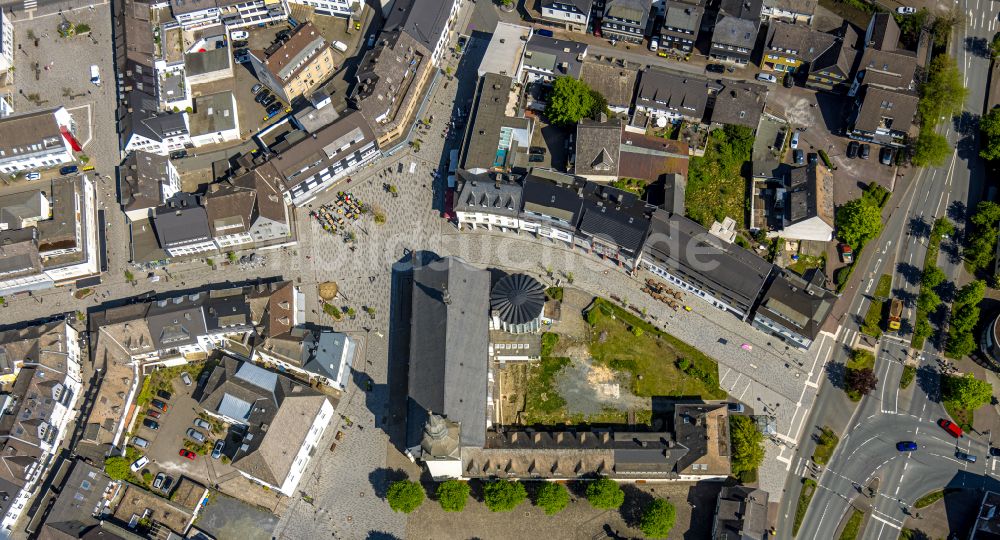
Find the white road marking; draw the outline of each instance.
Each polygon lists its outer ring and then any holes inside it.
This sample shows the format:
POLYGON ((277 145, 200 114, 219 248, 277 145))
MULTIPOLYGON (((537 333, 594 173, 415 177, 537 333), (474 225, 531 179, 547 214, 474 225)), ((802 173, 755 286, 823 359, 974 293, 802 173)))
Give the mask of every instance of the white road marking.
POLYGON ((874 510, 871 517, 897 530, 901 529, 901 526, 886 520, 878 516, 874 510))

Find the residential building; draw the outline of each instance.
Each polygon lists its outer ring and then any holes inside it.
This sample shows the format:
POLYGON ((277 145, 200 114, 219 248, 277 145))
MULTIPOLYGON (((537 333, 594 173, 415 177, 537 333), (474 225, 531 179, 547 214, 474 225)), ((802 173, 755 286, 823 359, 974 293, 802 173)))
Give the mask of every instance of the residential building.
POLYGON ((770 23, 764 46, 761 66, 763 70, 787 73, 795 73, 808 70, 812 63, 834 47, 839 40, 831 34, 815 31, 809 27, 775 20, 770 23))
POLYGON ((362 113, 350 111, 335 122, 304 138, 270 160, 261 167, 266 174, 280 179, 285 201, 298 207, 306 205, 320 193, 333 187, 349 175, 382 155, 376 142, 376 137, 362 113))
POLYGON ((529 118, 525 118, 522 111, 518 109, 519 94, 513 87, 513 81, 511 77, 488 73, 479 80, 463 142, 458 166, 473 173, 492 171, 507 172, 516 164, 525 162, 532 137, 534 122, 529 118))
POLYGON ((316 27, 307 21, 295 28, 289 39, 271 53, 258 50, 250 50, 250 62, 258 79, 284 102, 289 103, 298 96, 310 94, 331 76, 337 68, 331 43, 326 40, 316 27))
POLYGON ((659 48, 673 49, 687 53, 692 52, 700 30, 705 11, 706 0, 677 1, 673 0, 663 0, 664 20, 659 32, 659 48))
POLYGON ((641 263, 644 268, 666 279, 669 285, 678 287, 722 310, 728 310, 743 320, 748 319, 772 272, 773 265, 742 248, 721 241, 700 225, 680 214, 670 214, 659 209, 652 216, 650 233, 644 244, 641 263))
POLYGON ((583 118, 577 125, 575 145, 574 174, 591 181, 598 182, 611 182, 619 179, 620 153, 622 130, 622 122, 617 119, 605 122, 599 122, 583 118))
MULTIPOLYGON (((149 531, 154 531, 156 535, 168 539, 185 537, 194 520, 193 508, 184 506, 147 488, 129 482, 125 487, 114 511, 100 527, 90 532, 95 540, 135 540, 139 538, 148 538, 150 533, 139 536, 138 524, 141 519, 150 524, 149 531), (120 526, 118 529, 108 529, 107 525, 112 524, 120 526)), ((191 481, 183 476, 179 476, 175 493, 180 489, 180 485, 191 481)), ((207 492, 203 490, 203 497, 207 497, 207 492)))
POLYGON ((839 36, 835 45, 811 62, 806 87, 820 91, 825 91, 842 94, 848 92, 851 84, 851 78, 860 53, 859 40, 859 35, 851 23, 845 22, 838 32, 839 36))
POLYGON ((424 51, 432 65, 438 66, 447 48, 463 0, 395 0, 392 11, 386 15, 386 20, 382 34, 398 31, 408 34, 424 51))
POLYGON ((96 191, 92 181, 85 175, 15 185, 0 191, 0 296, 50 288, 101 274, 100 254, 96 191))
POLYGON ((0 72, 4 72, 12 68, 14 64, 13 29, 13 25, 10 17, 10 13, 4 13, 0 12, 0 72))
POLYGON ((186 192, 178 192, 163 205, 155 208, 154 225, 160 245, 170 257, 185 256, 215 250, 216 246, 209 225, 206 211, 199 197, 186 192))
POLYGON ((75 126, 72 117, 64 107, 54 108, 0 118, 0 172, 10 174, 58 166, 73 161, 74 144, 80 147, 73 137, 75 126))
POLYGON ((607 102, 608 109, 615 115, 626 115, 632 106, 639 72, 639 65, 623 61, 591 61, 587 60, 581 67, 579 78, 595 91, 600 92, 607 102))
POLYGON ((535 33, 528 39, 517 80, 527 83, 540 82, 548 84, 558 77, 565 76, 579 78, 583 61, 587 57, 588 44, 548 37, 535 33))
POLYGON ((367 51, 361 61, 356 73, 357 81, 348 99, 349 103, 360 112, 373 131, 381 148, 389 148, 392 141, 396 141, 411 127, 423 88, 433 69, 429 51, 409 34, 401 31, 383 31, 374 47, 367 51))
POLYGON ((0 468, 0 489, 4 494, 0 507, 3 512, 0 526, 5 536, 9 534, 41 484, 42 480, 70 430, 76 404, 82 393, 82 371, 78 332, 64 320, 0 333, 0 376, 8 386, 0 401, 0 447, 4 466, 0 468))
POLYGON ((578 194, 582 189, 585 182, 574 177, 545 169, 531 168, 524 178, 522 191, 523 209, 520 215, 520 228, 541 237, 560 240, 570 246, 574 244, 577 225, 582 214, 582 200, 578 194))
POLYGON ((194 45, 184 54, 183 67, 183 77, 179 77, 179 80, 185 80, 187 89, 191 85, 208 83, 233 77, 233 57, 230 46, 230 41, 226 35, 217 35, 204 38, 194 45))
POLYGON ((739 65, 747 65, 750 61, 751 54, 754 48, 761 22, 762 0, 721 0, 712 36, 710 57, 716 60, 739 65))
POLYGON ((725 86, 715 96, 710 116, 712 124, 725 125, 741 125, 755 131, 763 114, 768 91, 768 86, 746 81, 725 80, 725 86))
POLYGON ((718 496, 713 525, 711 540, 732 540, 763 539, 772 534, 773 529, 768 529, 768 493, 764 490, 747 486, 724 486, 718 496))
POLYGON ((45 499, 26 530, 39 533, 39 540, 53 540, 57 538, 91 538, 84 535, 93 529, 100 530, 102 517, 110 513, 110 506, 123 486, 118 482, 111 480, 103 470, 88 463, 81 458, 77 458, 68 465, 70 469, 61 485, 51 485, 45 495, 45 499))
POLYGON ((529 27, 500 21, 492 33, 489 44, 478 69, 478 76, 481 77, 487 73, 492 73, 512 77, 518 74, 527 44, 533 30, 529 27))
POLYGON ((909 133, 915 122, 919 98, 915 93, 906 93, 868 85, 863 86, 856 105, 856 111, 852 116, 848 133, 851 138, 886 145, 901 147, 907 144, 909 133))
POLYGON ((631 132, 626 127, 621 136, 619 177, 645 180, 650 184, 654 184, 669 175, 678 174, 686 177, 688 173, 688 164, 689 156, 688 145, 681 141, 673 141, 665 138, 631 132))
POLYGON ((522 204, 521 198, 522 188, 520 184, 500 173, 472 173, 463 169, 457 169, 456 174, 459 183, 454 200, 454 210, 460 230, 465 223, 471 230, 484 225, 489 231, 496 227, 505 232, 509 230, 517 231, 519 227, 519 216, 522 204))
POLYGON ((731 474, 730 451, 729 418, 727 403, 701 404, 679 404, 674 406, 674 435, 679 446, 686 448, 687 452, 680 456, 675 466, 681 479, 700 480, 711 478, 725 479, 731 474))
POLYGON ((328 16, 335 16, 348 18, 352 16, 358 18, 362 17, 365 3, 358 0, 285 0, 290 5, 299 5, 311 7, 316 14, 328 16))
POLYGON ((590 0, 543 0, 540 5, 541 11, 541 20, 571 31, 583 33, 587 31, 594 2, 590 0))
POLYGON ((605 185, 587 182, 582 190, 583 206, 575 240, 575 244, 582 249, 603 259, 609 259, 630 272, 637 269, 641 251, 650 227, 650 219, 654 208, 641 200, 637 195, 605 185))
POLYGON ((316 452, 318 443, 334 417, 334 406, 324 394, 292 379, 264 369, 251 363, 225 357, 209 376, 200 395, 199 403, 208 414, 244 428, 240 440, 228 441, 223 452, 231 461, 233 467, 248 479, 288 496, 294 495, 310 460, 316 452))
POLYGON ((634 43, 642 43, 647 32, 647 27, 650 22, 650 2, 646 0, 606 0, 604 4, 604 14, 601 27, 603 37, 610 40, 634 43))
POLYGON ((832 173, 824 167, 819 167, 815 163, 789 170, 784 186, 777 188, 775 196, 775 208, 760 210, 776 217, 775 221, 780 220, 768 232, 768 236, 780 236, 785 239, 827 242, 832 241, 835 228, 832 173))
POLYGON ((253 243, 253 238, 250 233, 251 226, 256 217, 256 192, 251 189, 238 187, 227 183, 216 183, 210 185, 208 191, 204 198, 204 206, 207 217, 209 229, 216 248, 221 250, 233 249, 253 243))
POLYGON ((121 133, 124 152, 144 151, 166 156, 171 152, 182 149, 192 144, 189 125, 188 112, 172 113, 157 113, 158 101, 141 92, 134 91, 129 94, 130 102, 141 101, 125 108, 129 119, 126 123, 127 131, 121 133))
POLYGON ((818 0, 764 0, 761 14, 764 19, 769 21, 782 20, 798 24, 811 25, 818 4, 818 0))
POLYGON ((656 68, 649 68, 641 71, 635 103, 635 111, 649 117, 662 118, 665 122, 676 123, 681 121, 700 123, 704 117, 709 98, 710 91, 716 91, 718 87, 715 83, 696 75, 678 73, 656 68))
POLYGON ((180 178, 177 170, 167 157, 143 151, 137 151, 129 154, 118 168, 119 191, 123 210, 130 221, 153 218, 155 208, 163 205, 180 190, 180 178))
POLYGON ((809 280, 789 271, 777 273, 764 294, 754 314, 753 327, 775 336, 790 345, 804 349, 808 349, 818 336, 824 323, 837 299, 836 295, 824 288, 825 277, 821 271, 817 270, 812 272, 809 280))
MULTIPOLYGON (((254 206, 248 232, 255 246, 260 247, 288 244, 296 241, 291 227, 292 219, 291 213, 282 193, 282 179, 273 173, 273 168, 261 167, 230 179, 227 183, 235 189, 254 192, 254 206)), ((209 193, 206 198, 211 199, 213 194, 209 193)))
POLYGON ((285 4, 282 0, 170 0, 170 10, 176 20, 184 29, 194 29, 206 27, 221 23, 229 30, 280 21, 287 19, 288 15, 285 4))
POLYGON ((196 147, 236 140, 240 140, 240 128, 235 96, 232 91, 224 91, 218 93, 200 96, 195 99, 194 111, 189 118, 191 144, 196 147))

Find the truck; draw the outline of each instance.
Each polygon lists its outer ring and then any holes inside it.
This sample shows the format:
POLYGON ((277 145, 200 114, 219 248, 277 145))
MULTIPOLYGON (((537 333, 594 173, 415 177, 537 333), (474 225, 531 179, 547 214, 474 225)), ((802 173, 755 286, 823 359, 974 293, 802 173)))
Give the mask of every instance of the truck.
POLYGON ((901 300, 893 298, 891 302, 890 307, 890 311, 888 321, 888 326, 890 331, 899 331, 901 324, 900 324, 903 308, 903 304, 901 300))

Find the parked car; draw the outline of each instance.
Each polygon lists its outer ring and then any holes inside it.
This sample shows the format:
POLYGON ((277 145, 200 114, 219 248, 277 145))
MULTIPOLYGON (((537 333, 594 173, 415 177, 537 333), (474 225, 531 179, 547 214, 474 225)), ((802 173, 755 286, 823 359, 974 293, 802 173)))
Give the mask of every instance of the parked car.
POLYGON ((807 162, 810 164, 817 164, 819 160, 818 155, 819 154, 815 153, 809 152, 811 153, 807 153, 807 162))
POLYGON ((535 32, 541 36, 550 37, 550 38, 555 36, 551 30, 544 29, 540 29, 535 32))
POLYGON ((169 401, 172 397, 172 394, 168 391, 164 390, 160 390, 156 393, 158 397, 165 401, 169 401))
POLYGON ((251 93, 255 95, 264 87, 261 83, 256 83, 251 89, 251 93))
POLYGON ((189 374, 185 371, 180 374, 181 379, 183 383, 187 386, 191 386, 193 383, 191 378, 189 374))
POLYGON ((197 442, 201 443, 205 441, 205 436, 201 432, 196 430, 192 428, 190 428, 186 431, 186 435, 193 440, 197 442))
POLYGON ((535 146, 531 146, 529 149, 529 154, 545 155, 547 150, 543 147, 535 146))
POLYGON ((859 144, 855 141, 850 141, 847 148, 847 157, 850 159, 857 157, 859 150, 859 144))
POLYGON ((706 67, 706 71, 713 73, 725 73, 725 66, 721 64, 707 64, 706 67))
POLYGON ((270 106, 275 103, 276 100, 277 102, 277 97, 273 95, 270 95, 260 104, 265 107, 265 108, 270 106))
POLYGON ((267 114, 271 114, 276 113, 282 110, 283 106, 281 103, 274 103, 269 106, 266 109, 267 114))
POLYGON ((68 166, 64 166, 59 169, 59 173, 64 176, 74 174, 78 172, 78 166, 74 165, 70 165, 68 166))
POLYGON ((853 262, 853 252, 851 247, 848 244, 842 243, 838 245, 838 250, 840 254, 842 262, 846 264, 849 264, 853 262))
POLYGON ((974 464, 977 460, 977 456, 973 455, 960 451, 956 451, 954 456, 960 460, 966 461, 974 464))
POLYGON ((263 90, 255 96, 255 100, 258 104, 262 104, 264 101, 270 97, 270 92, 266 91, 268 90, 263 90))
POLYGON ((280 31, 275 34, 275 40, 287 41, 289 38, 290 40, 291 30, 289 29, 285 29, 280 31))
POLYGON ((801 165, 805 163, 805 157, 803 149, 793 149, 793 160, 795 164, 801 165))
POLYGON ((792 88, 794 85, 794 79, 791 73, 786 73, 783 79, 783 86, 786 88, 792 88))
POLYGON ((173 481, 172 477, 168 476, 165 476, 163 484, 161 488, 161 491, 165 493, 169 491, 172 485, 173 481))
POLYGON ((899 14, 904 15, 908 15, 916 13, 916 9, 912 7, 904 6, 900 6, 902 7, 897 7, 896 12, 899 14))
POLYGON ((207 431, 211 431, 211 426, 208 422, 203 419, 199 418, 195 418, 193 423, 196 427, 207 430, 207 431))
POLYGON ((222 452, 224 448, 225 444, 224 440, 218 440, 215 445, 211 454, 212 459, 220 459, 222 452))
POLYGON ((148 411, 147 409, 146 415, 151 418, 158 419, 160 418, 161 414, 160 412, 153 409, 149 409, 148 411))
POLYGON ((893 157, 893 150, 888 147, 883 147, 880 151, 880 162, 885 165, 891 165, 893 157))
POLYGON ((862 159, 868 159, 870 156, 870 151, 871 149, 869 144, 865 143, 860 145, 859 156, 862 159))
POLYGON ((793 149, 797 149, 799 144, 799 132, 797 131, 795 132, 794 132, 791 139, 790 146, 793 149))
POLYGON ((149 444, 149 441, 141 437, 134 437, 131 442, 135 446, 139 448, 148 448, 149 444))
POLYGON ((734 413, 743 413, 745 409, 743 404, 738 402, 730 402, 726 404, 729 412, 734 413))
POLYGON ((772 84, 777 83, 777 79, 774 75, 765 73, 758 73, 755 78, 760 81, 770 83, 772 84))
POLYGON ((130 465, 131 472, 137 472, 150 462, 146 456, 142 456, 139 458, 130 465))
POLYGON ((963 433, 962 429, 956 424, 949 420, 943 419, 939 419, 937 423, 940 427, 946 431, 951 435, 956 438, 962 437, 963 433))
POLYGON ((142 423, 143 426, 149 429, 154 430, 159 430, 159 423, 154 420, 149 418, 145 418, 142 423))
POLYGON ((250 57, 248 49, 235 49, 234 52, 234 57, 236 62, 242 64, 250 62, 249 56, 250 57))
POLYGON ((156 475, 152 484, 152 488, 157 490, 161 489, 165 480, 165 474, 161 472, 156 475))
POLYGON ((239 40, 237 41, 233 41, 232 43, 232 47, 235 48, 246 48, 248 45, 248 41, 244 40, 239 40))
POLYGON ((990 446, 989 451, 989 455, 995 457, 1000 457, 1000 448, 990 446))
POLYGON ((901 441, 896 444, 897 451, 903 452, 914 451, 918 449, 918 445, 912 441, 901 441))
POLYGON ((178 151, 171 152, 170 155, 170 159, 180 159, 184 158, 188 155, 186 150, 176 150, 178 151))
POLYGON ((180 456, 190 460, 195 460, 196 456, 197 455, 193 452, 186 449, 181 449, 180 448, 179 453, 180 456))
POLYGON ((168 411, 168 404, 163 401, 159 399, 154 399, 150 402, 152 406, 164 412, 168 411))
POLYGON ((230 32, 230 36, 232 40, 244 40, 248 39, 249 35, 248 31, 242 30, 235 30, 230 32))
POLYGON ((26 174, 26 179, 29 180, 36 180, 40 179, 41 176, 39 172, 30 172, 26 174))
POLYGON ((658 39, 654 38, 649 41, 649 50, 653 52, 655 52, 658 50, 659 46, 658 39))

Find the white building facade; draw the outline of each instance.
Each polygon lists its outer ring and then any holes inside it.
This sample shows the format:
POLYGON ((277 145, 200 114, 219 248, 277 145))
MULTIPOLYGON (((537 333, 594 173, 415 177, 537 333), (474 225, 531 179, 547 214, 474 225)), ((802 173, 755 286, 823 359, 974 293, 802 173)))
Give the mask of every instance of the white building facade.
POLYGON ((0 172, 11 174, 20 172, 53 167, 73 161, 73 148, 63 132, 72 133, 74 124, 70 114, 63 106, 52 110, 5 117, 0 122, 0 172), (20 144, 5 143, 4 138, 8 141, 24 141, 23 132, 30 129, 38 134, 31 139, 20 144))
POLYGON ((358 0, 288 0, 288 5, 300 5, 312 7, 318 15, 348 17, 352 15, 351 3, 358 5, 358 13, 355 15, 360 18, 364 9, 365 3, 358 0))

